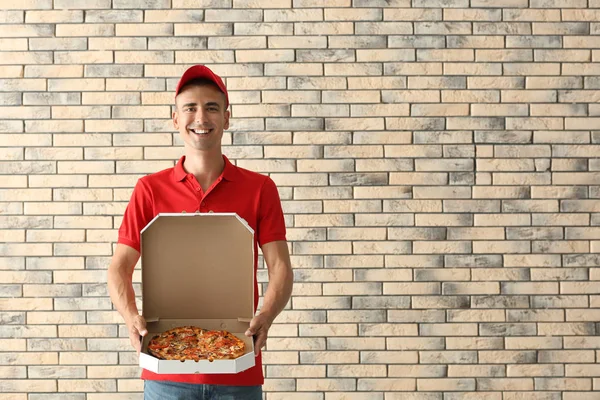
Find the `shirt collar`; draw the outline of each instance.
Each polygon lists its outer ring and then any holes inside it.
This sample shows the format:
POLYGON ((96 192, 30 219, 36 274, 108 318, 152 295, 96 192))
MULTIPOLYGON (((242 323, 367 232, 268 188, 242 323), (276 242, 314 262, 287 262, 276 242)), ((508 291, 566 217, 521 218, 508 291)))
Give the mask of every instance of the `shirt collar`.
MULTIPOLYGON (((222 156, 225 162, 225 166, 222 175, 225 180, 231 181, 235 181, 236 175, 237 167, 233 165, 225 155, 222 156)), ((185 154, 178 161, 174 168, 173 176, 175 181, 183 181, 188 174, 183 167, 183 164, 185 160, 185 154)))

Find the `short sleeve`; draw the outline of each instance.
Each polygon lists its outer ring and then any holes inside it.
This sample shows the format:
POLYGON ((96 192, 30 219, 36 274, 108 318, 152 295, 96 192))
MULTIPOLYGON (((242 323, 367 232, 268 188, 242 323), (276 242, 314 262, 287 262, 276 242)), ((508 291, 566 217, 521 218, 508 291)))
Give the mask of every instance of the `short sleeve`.
POLYGON ((267 177, 261 189, 259 206, 257 230, 257 237, 258 243, 261 247, 265 244, 273 241, 286 240, 286 232, 284 216, 278 191, 276 186, 272 179, 267 177))
POLYGON ((129 246, 140 252, 140 232, 154 217, 153 208, 152 193, 141 178, 136 184, 129 202, 124 214, 122 222, 118 232, 118 242, 129 246))

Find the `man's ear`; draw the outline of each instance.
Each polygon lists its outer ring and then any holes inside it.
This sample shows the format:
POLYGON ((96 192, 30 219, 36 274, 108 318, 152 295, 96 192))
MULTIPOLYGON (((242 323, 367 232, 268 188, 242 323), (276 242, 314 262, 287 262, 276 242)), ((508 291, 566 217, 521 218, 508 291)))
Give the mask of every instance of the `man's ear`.
POLYGON ((229 129, 229 124, 230 112, 231 111, 227 110, 225 112, 225 118, 224 129, 229 129))
POLYGON ((179 130, 178 112, 175 110, 174 112, 173 110, 172 117, 173 124, 175 128, 175 129, 179 130))

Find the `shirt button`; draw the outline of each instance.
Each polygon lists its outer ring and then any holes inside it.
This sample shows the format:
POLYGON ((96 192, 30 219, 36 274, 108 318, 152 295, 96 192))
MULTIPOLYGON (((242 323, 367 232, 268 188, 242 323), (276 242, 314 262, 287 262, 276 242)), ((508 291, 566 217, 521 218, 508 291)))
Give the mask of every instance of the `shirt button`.
POLYGON ((195 190, 200 191, 202 189, 199 187, 195 190))
POLYGON ((202 206, 206 206, 206 202, 203 201, 201 204, 202 206))
POLYGON ((214 213, 214 211, 212 210, 207 211, 210 213, 214 213))

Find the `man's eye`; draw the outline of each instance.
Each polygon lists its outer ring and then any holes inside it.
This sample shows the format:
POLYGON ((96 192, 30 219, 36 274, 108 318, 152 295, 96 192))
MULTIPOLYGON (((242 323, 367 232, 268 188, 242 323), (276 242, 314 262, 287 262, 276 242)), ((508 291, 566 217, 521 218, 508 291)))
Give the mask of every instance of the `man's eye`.
POLYGON ((208 110, 211 111, 218 111, 216 107, 209 107, 208 110))

